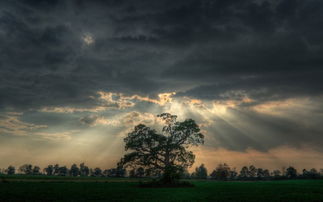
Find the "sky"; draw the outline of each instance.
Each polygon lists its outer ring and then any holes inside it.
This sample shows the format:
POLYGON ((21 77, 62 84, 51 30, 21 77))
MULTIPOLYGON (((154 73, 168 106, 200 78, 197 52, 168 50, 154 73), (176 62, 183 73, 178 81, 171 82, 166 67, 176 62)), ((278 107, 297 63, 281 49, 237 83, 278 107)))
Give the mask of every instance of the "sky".
POLYGON ((158 128, 159 121, 156 115, 165 112, 178 115, 178 120, 193 119, 198 123, 205 137, 205 145, 192 148, 196 155, 196 162, 193 167, 204 162, 209 170, 224 162, 236 168, 250 164, 271 169, 292 165, 298 168, 323 168, 323 0, 123 0, 90 1, 80 0, 64 1, 60 0, 2 0, 0 4, 0 167, 17 166, 27 163, 43 166, 56 163, 67 165, 84 162, 92 167, 113 168, 125 152, 123 138, 139 123, 158 128))

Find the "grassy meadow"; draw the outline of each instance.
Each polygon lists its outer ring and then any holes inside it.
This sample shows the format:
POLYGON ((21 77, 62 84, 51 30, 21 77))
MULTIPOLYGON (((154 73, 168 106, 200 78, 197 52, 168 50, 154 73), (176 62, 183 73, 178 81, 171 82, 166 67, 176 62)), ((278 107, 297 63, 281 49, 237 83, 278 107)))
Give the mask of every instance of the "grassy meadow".
POLYGON ((196 187, 182 188, 142 188, 138 187, 139 179, 119 178, 64 177, 28 176, 5 176, 0 178, 0 201, 323 201, 323 180, 296 180, 274 181, 256 181, 250 182, 234 181, 224 182, 208 180, 190 180, 196 187))

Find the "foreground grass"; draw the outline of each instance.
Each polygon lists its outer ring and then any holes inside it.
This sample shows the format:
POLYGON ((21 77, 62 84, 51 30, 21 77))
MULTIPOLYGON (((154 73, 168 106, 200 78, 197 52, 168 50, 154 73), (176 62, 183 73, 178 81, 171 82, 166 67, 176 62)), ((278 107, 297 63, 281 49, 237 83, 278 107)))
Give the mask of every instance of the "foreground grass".
POLYGON ((95 201, 323 201, 323 180, 299 180, 256 182, 228 182, 206 181, 191 181, 196 186, 192 188, 138 188, 138 183, 128 179, 90 178, 69 178, 65 179, 54 177, 47 178, 42 177, 37 180, 32 177, 27 179, 22 177, 13 177, 1 183, 0 184, 0 201, 95 201), (61 179, 58 181, 54 180, 61 179))

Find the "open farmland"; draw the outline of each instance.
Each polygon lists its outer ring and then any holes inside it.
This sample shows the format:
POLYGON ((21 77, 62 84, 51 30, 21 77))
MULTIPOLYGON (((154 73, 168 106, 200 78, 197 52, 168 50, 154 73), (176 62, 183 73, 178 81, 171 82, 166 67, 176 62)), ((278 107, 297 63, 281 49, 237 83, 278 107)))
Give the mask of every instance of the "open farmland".
POLYGON ((197 181, 199 180, 190 181, 196 186, 189 188, 142 188, 138 187, 139 179, 117 178, 95 178, 87 177, 83 178, 49 177, 44 176, 40 177, 15 176, 8 178, 2 178, 0 185, 0 200, 3 201, 95 201, 323 201, 323 180, 301 180, 269 181, 243 182, 236 181, 225 182, 206 180, 197 181))

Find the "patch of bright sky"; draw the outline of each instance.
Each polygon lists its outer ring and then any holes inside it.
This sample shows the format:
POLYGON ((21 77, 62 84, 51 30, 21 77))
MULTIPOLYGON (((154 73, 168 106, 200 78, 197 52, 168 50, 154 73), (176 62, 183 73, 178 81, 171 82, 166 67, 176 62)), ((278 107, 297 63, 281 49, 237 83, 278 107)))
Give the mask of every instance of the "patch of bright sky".
POLYGON ((95 42, 94 36, 90 33, 84 33, 82 36, 82 40, 85 45, 89 45, 87 46, 94 44, 92 43, 96 43, 95 42))

